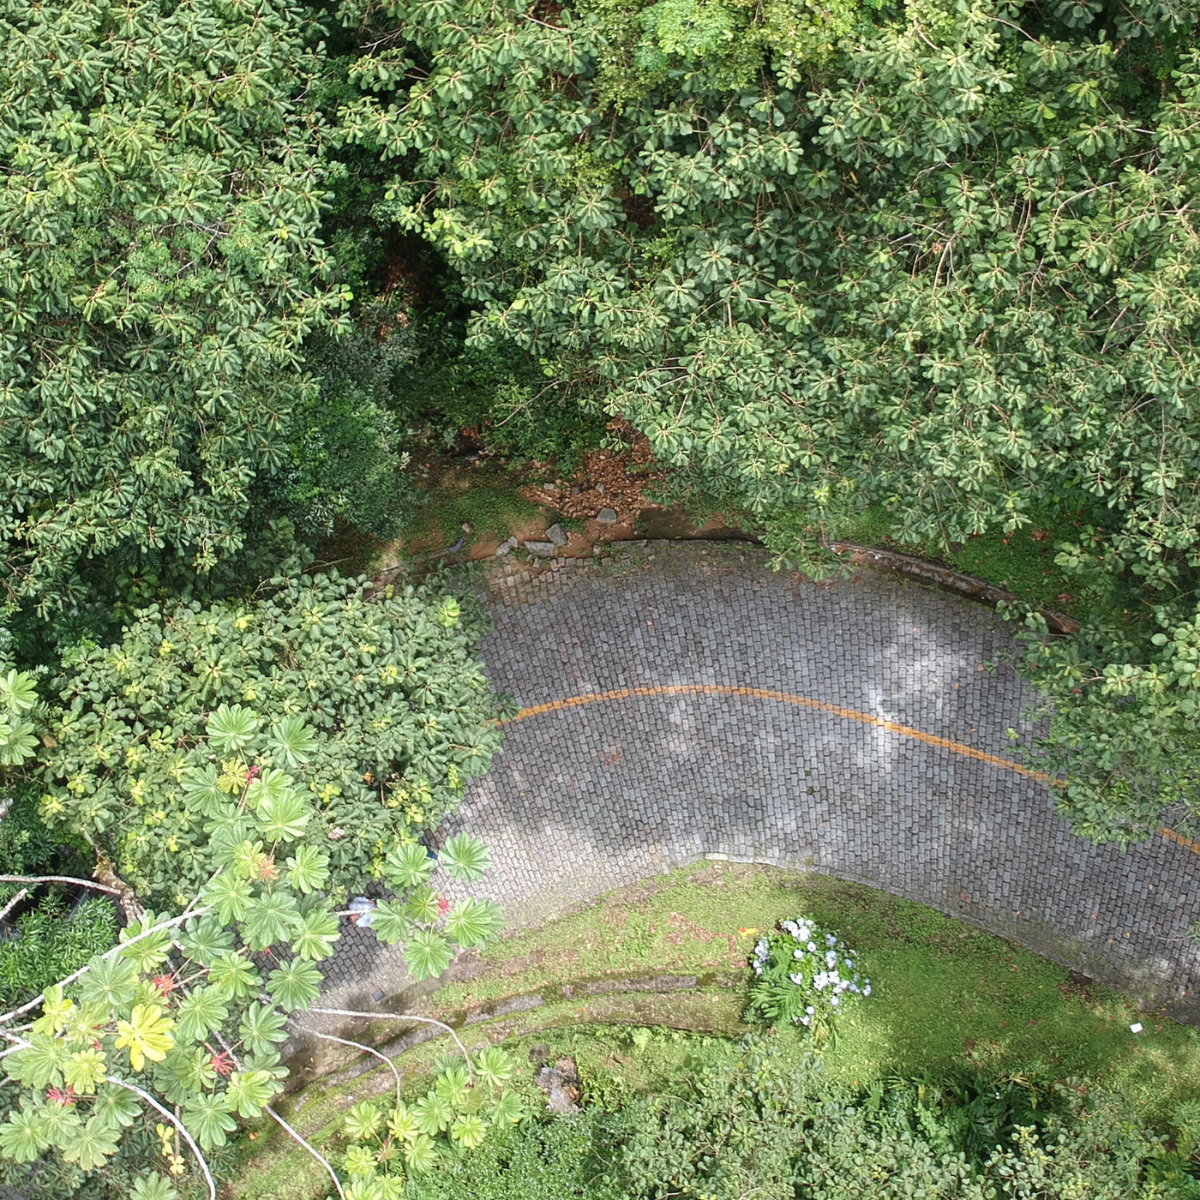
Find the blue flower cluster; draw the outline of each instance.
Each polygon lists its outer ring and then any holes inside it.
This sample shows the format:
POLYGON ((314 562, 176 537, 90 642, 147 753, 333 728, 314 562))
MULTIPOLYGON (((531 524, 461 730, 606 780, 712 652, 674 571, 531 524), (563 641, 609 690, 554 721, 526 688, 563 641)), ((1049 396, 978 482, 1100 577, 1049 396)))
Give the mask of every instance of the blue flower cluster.
POLYGON ((832 1017, 841 1009, 843 998, 871 996, 871 979, 862 977, 856 969, 856 956, 836 935, 819 931, 811 920, 802 918, 781 922, 781 933, 758 939, 751 962, 756 977, 763 978, 763 984, 782 984, 783 977, 806 994, 782 1005, 777 998, 769 1007, 779 1011, 779 1016, 789 1015, 792 1023, 808 1027, 817 1019, 832 1017), (799 1011, 804 999, 811 1000, 799 1011))

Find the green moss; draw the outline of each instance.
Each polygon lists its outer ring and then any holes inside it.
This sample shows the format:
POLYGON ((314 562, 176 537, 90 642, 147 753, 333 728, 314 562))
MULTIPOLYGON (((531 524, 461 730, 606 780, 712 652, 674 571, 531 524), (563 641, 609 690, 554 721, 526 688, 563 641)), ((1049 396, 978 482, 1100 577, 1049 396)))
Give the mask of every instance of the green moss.
POLYGON ((543 510, 520 495, 518 482, 500 467, 479 467, 445 480, 430 491, 401 536, 405 543, 425 540, 436 534, 444 545, 452 545, 464 536, 468 542, 490 536, 503 539, 515 528, 531 520, 543 510), (473 527, 472 534, 463 533, 464 523, 473 527))

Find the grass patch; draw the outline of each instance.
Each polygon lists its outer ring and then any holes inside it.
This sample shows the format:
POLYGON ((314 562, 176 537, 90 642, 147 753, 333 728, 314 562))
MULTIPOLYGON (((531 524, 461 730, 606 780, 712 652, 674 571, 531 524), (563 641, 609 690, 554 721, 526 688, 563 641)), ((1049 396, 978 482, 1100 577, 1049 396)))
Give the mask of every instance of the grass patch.
POLYGON ((584 911, 505 940, 485 953, 479 977, 441 989, 433 998, 438 1012, 449 1013, 493 999, 608 974, 697 973, 742 969, 757 933, 788 917, 805 914, 844 937, 874 981, 876 993, 841 1019, 837 1045, 826 1057, 832 1077, 860 1085, 896 1074, 943 1071, 969 1066, 985 1074, 1019 1074, 1049 1080, 1084 1075, 1120 1088, 1147 1113, 1160 1115, 1200 1084, 1200 1035, 1165 1018, 1142 1012, 1135 1003, 1100 984, 1077 988, 1065 970, 1024 949, 911 901, 826 877, 738 865, 702 864, 618 893, 584 911), (1147 1030, 1132 1036, 1128 1026, 1139 1019, 1147 1030))

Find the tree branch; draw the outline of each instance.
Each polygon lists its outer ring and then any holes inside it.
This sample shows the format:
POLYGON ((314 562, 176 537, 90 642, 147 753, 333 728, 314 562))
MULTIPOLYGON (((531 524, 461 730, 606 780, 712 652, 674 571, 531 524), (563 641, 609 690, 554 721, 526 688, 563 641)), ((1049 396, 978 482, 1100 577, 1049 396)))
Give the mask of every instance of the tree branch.
POLYGON ((411 1014, 372 1013, 349 1010, 318 1008, 310 1008, 310 1012, 326 1015, 334 1015, 365 1019, 404 1020, 435 1025, 447 1031, 457 1044, 466 1064, 469 1078, 473 1080, 473 1070, 468 1051, 453 1028, 444 1022, 411 1014))
POLYGON ((106 1081, 135 1094, 164 1116, 176 1129, 190 1148, 200 1167, 207 1183, 211 1200, 217 1200, 217 1190, 212 1174, 198 1146, 187 1129, 178 1118, 146 1091, 134 1084, 113 1075, 106 1075, 106 1081))
POLYGON ((331 1164, 269 1105, 264 1107, 267 1113, 299 1144, 324 1166, 332 1181, 341 1200, 345 1200, 345 1194, 338 1176, 331 1164))
POLYGON ((395 1079, 397 1104, 402 1103, 401 1086, 401 1077, 392 1059, 371 1047, 355 1041, 320 1032, 309 1027, 301 1025, 293 1020, 292 1023, 296 1029, 316 1037, 334 1042, 357 1049, 378 1059, 386 1064, 392 1072, 395 1079))
POLYGON ((79 878, 53 875, 47 876, 36 876, 0 875, 0 883, 39 883, 60 882, 93 889, 117 896, 121 895, 120 889, 103 884, 79 878))

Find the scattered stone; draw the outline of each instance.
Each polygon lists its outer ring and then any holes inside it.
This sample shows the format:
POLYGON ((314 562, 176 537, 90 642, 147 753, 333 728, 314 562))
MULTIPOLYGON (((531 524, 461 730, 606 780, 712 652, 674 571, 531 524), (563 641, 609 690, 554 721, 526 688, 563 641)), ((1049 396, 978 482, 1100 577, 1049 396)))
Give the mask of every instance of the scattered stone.
POLYGON ((382 989, 376 989, 373 993, 373 999, 377 1002, 381 1002, 384 996, 384 993, 382 989))
POLYGON ((614 524, 618 522, 618 514, 614 509, 605 507, 601 509, 597 514, 595 519, 601 523, 614 524))
POLYGON ((597 483, 594 488, 597 492, 603 494, 605 491, 605 487, 603 483, 597 483))
POLYGON ((552 541, 525 541, 523 544, 525 549, 537 557, 553 557, 556 552, 557 547, 552 541))
POLYGON ((573 1058, 567 1057, 558 1060, 555 1066, 543 1066, 536 1075, 535 1080, 536 1085, 547 1094, 546 1110, 558 1113, 569 1113, 578 1111, 581 1092, 577 1068, 573 1058))
POLYGON ((546 537, 554 546, 561 547, 567 545, 568 539, 560 524, 556 523, 547 528, 546 537))
POLYGON ((543 490, 548 491, 554 491, 556 486, 552 483, 547 482, 541 485, 543 490))
POLYGON ((515 536, 511 536, 500 544, 495 551, 495 556, 502 556, 506 555, 518 547, 519 541, 515 536))
POLYGON ((462 530, 465 534, 473 534, 475 526, 469 522, 463 522, 461 526, 462 530))
POLYGON ((578 495, 581 489, 578 486, 572 485, 570 489, 570 495, 578 495))

